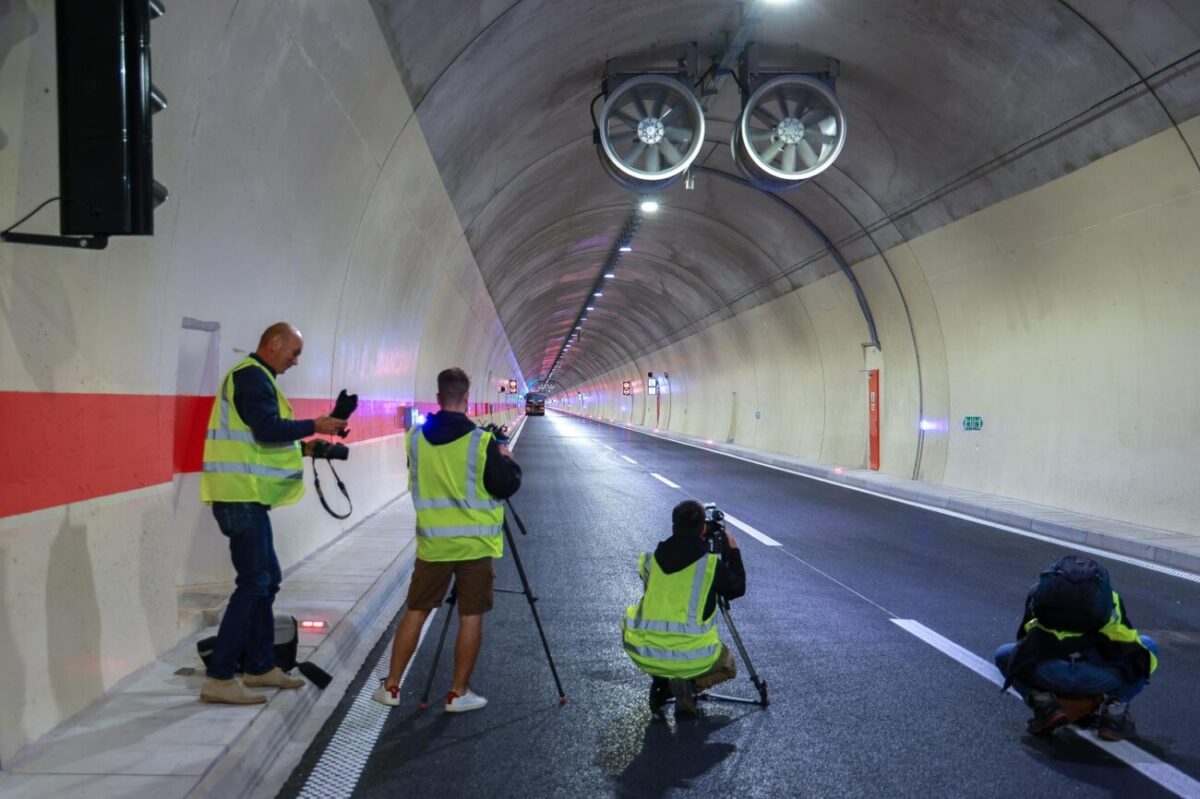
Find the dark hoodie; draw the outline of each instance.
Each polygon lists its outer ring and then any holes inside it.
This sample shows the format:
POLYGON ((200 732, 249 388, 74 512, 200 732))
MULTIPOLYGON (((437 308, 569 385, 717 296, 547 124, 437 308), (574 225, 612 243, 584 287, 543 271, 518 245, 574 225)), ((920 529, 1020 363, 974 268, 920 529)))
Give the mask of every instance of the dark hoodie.
MULTIPOLYGON (((522 474, 520 466, 513 460, 503 455, 499 450, 497 441, 493 438, 489 443, 486 455, 483 480, 485 489, 496 499, 506 499, 516 493, 520 487, 522 474)), ((431 445, 438 446, 450 443, 470 433, 476 428, 475 423, 462 413, 442 410, 428 416, 421 429, 426 439, 431 445)))
MULTIPOLYGON (((719 594, 729 600, 745 595, 745 573, 740 550, 730 548, 717 564, 712 587, 706 600, 703 617, 707 619, 715 611, 716 595, 719 594)), ((675 534, 658 544, 654 554, 655 559, 663 572, 670 574, 682 571, 708 552, 705 542, 695 533, 675 534)))

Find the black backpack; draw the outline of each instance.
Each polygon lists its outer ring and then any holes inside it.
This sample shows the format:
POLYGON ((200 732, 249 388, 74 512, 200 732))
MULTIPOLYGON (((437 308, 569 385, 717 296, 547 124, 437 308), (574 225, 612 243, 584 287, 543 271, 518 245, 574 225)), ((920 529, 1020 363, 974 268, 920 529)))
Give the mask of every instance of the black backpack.
POLYGON ((1076 555, 1068 555, 1060 558, 1041 574, 1031 597, 1031 610, 1040 625, 1057 631, 1083 633, 1096 632, 1109 623, 1113 610, 1113 595, 1109 574, 1106 568, 1094 560, 1076 555))
MULTIPOLYGON (((296 619, 289 615, 275 615, 274 620, 274 657, 276 666, 286 672, 296 668, 319 688, 323 689, 328 686, 332 679, 330 675, 319 667, 309 661, 297 663, 298 643, 298 627, 296 619)), ((217 637, 212 636, 196 642, 198 653, 207 668, 210 664, 217 637)), ((240 656, 236 668, 237 673, 242 673, 244 669, 240 656)))

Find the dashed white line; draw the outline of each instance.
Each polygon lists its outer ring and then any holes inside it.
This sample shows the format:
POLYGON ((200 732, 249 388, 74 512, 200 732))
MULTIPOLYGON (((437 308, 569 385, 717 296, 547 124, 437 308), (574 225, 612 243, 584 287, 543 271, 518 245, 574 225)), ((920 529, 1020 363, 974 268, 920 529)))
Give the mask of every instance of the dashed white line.
POLYGON ((637 464, 637 461, 627 456, 623 455, 621 455, 622 458, 631 464, 637 464))
MULTIPOLYGON (((1200 799, 1200 781, 1196 780, 1127 741, 1113 742, 1102 741, 1093 730, 1084 730, 1071 726, 1066 729, 1118 759, 1167 790, 1186 799, 1200 799)), ((996 685, 1003 685, 1003 677, 994 665, 914 620, 891 618, 892 622, 996 685)), ((1020 696, 1011 688, 1009 694, 1020 696)))
POLYGON ((661 482, 673 489, 680 489, 679 485, 660 475, 656 473, 651 473, 651 476, 661 482))
POLYGON ((726 522, 738 528, 768 546, 781 547, 781 543, 744 522, 726 513, 725 518, 726 522))

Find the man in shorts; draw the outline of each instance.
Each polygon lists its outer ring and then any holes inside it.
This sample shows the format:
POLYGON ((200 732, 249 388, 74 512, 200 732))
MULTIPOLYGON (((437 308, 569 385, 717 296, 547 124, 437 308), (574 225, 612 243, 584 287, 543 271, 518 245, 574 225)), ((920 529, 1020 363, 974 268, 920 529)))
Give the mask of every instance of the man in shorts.
POLYGON ((429 613, 441 605, 453 576, 461 622, 456 643, 453 683, 445 701, 446 712, 464 712, 483 708, 488 700, 471 689, 469 681, 481 647, 483 614, 493 608, 493 559, 503 556, 503 501, 520 488, 521 470, 508 448, 467 418, 470 379, 462 369, 450 368, 438 374, 438 412, 430 415, 423 425, 408 432, 409 489, 416 509, 417 554, 404 614, 395 633, 388 675, 372 695, 376 702, 395 707, 399 701, 399 681, 412 656, 429 613))

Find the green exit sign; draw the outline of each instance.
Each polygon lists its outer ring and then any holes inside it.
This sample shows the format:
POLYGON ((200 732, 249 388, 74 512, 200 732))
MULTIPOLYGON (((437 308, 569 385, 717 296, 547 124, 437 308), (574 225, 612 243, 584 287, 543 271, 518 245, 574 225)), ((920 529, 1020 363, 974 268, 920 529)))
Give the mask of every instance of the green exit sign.
POLYGON ((982 430, 983 424, 983 419, 979 416, 965 416, 962 423, 964 431, 978 431, 982 430))

